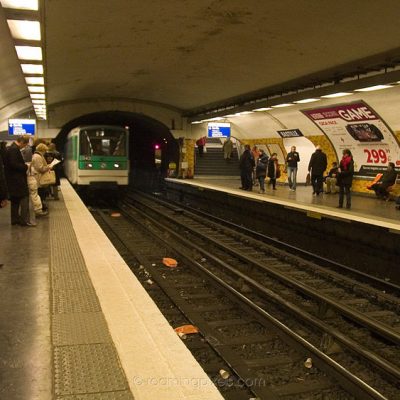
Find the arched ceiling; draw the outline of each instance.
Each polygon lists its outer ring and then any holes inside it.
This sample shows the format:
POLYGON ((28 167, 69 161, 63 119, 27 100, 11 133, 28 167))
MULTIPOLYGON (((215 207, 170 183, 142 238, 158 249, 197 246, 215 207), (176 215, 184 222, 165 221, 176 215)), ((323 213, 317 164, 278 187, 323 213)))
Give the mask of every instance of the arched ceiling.
MULTIPOLYGON (((363 67, 364 59, 376 55, 376 62, 383 65, 399 56, 400 25, 398 21, 400 13, 400 2, 396 0, 367 1, 363 0, 264 0, 159 0, 146 2, 135 0, 41 0, 40 4, 45 35, 44 41, 47 105, 87 98, 130 98, 161 103, 186 111, 261 89, 315 74, 316 80, 320 72, 330 70, 332 74, 342 74, 344 65, 350 64, 355 71, 363 67)), ((5 12, 0 10, 0 63, 1 73, 0 117, 10 110, 10 105, 27 98, 28 94, 7 27, 5 12)))

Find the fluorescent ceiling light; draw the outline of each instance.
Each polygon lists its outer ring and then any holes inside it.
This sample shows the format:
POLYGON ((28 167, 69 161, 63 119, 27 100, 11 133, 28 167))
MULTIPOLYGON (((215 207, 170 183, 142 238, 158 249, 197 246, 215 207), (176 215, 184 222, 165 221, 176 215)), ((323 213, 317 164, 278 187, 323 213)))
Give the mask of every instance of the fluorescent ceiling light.
POLYGON ((46 102, 45 100, 35 99, 31 101, 33 102, 31 103, 36 104, 45 104, 46 102))
POLYGON ((29 10, 38 10, 38 0, 0 0, 0 2, 4 8, 20 9, 29 10))
POLYGON ((30 94, 30 97, 33 99, 45 99, 45 94, 30 94))
POLYGON ((13 20, 12 20, 7 20, 13 39, 32 40, 41 40, 40 23, 37 21, 13 20))
POLYGON ((320 96, 323 98, 331 98, 342 97, 352 95, 352 93, 346 92, 337 92, 339 93, 328 94, 330 95, 326 95, 320 96))
POLYGON ((24 74, 42 74, 44 73, 43 69, 43 65, 39 64, 21 64, 21 67, 24 74))
POLYGON ((255 109, 252 111, 258 112, 271 110, 273 108, 269 107, 264 107, 262 108, 255 109))
POLYGON ((240 112, 239 115, 244 115, 251 114, 254 112, 250 111, 242 111, 244 112, 240 112))
POLYGON ((380 90, 393 87, 390 85, 377 85, 373 86, 359 89, 354 90, 357 91, 362 91, 360 92, 369 91, 380 90))
POLYGON ((25 80, 28 85, 44 85, 44 78, 42 77, 25 77, 25 80))
POLYGON ((29 92, 34 93, 45 93, 45 90, 44 86, 28 86, 28 88, 29 92))
POLYGON ((293 106, 295 104, 289 103, 284 103, 280 104, 271 106, 274 108, 278 108, 285 107, 293 106))
POLYGON ((191 124, 199 124, 203 122, 204 121, 195 121, 191 122, 191 124))
POLYGON ((228 114, 230 115, 226 115, 225 118, 234 117, 238 116, 238 114, 228 114))
POLYGON ((41 47, 31 46, 15 46, 19 60, 42 60, 42 51, 41 47))
POLYGON ((307 98, 309 99, 304 99, 296 101, 293 102, 297 104, 309 103, 319 101, 319 99, 313 98, 307 98))

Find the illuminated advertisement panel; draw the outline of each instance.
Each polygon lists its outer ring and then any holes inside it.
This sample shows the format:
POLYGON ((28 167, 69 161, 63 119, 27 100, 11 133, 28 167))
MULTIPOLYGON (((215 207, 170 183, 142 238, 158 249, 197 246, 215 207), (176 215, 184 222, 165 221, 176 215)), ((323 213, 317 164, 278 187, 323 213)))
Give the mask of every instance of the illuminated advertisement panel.
POLYGON ((352 152, 355 166, 355 176, 374 176, 386 169, 388 162, 394 162, 397 168, 400 168, 400 147, 393 133, 387 125, 369 105, 362 101, 340 105, 335 105, 324 108, 301 110, 305 115, 325 133, 333 145, 337 154, 339 162, 342 156, 342 150, 347 148, 352 152))
POLYGON ((13 136, 18 135, 35 135, 36 129, 36 120, 30 119, 9 119, 8 127, 8 131, 9 135, 13 136))

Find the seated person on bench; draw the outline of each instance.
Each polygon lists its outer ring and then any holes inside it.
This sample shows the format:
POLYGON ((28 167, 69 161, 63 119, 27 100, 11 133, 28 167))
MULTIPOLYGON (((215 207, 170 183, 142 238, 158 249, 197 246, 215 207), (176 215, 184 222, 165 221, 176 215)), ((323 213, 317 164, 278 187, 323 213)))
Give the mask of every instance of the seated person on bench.
POLYGON ((379 180, 379 181, 374 184, 370 187, 370 190, 374 190, 378 198, 385 199, 387 199, 389 195, 388 190, 388 188, 394 185, 396 181, 397 176, 397 172, 395 170, 395 165, 393 162, 389 162, 387 169, 383 174, 379 180))
POLYGON ((326 185, 326 189, 325 193, 329 194, 330 193, 335 194, 336 192, 338 168, 337 162, 332 162, 332 167, 329 171, 328 176, 324 177, 324 181, 326 185))

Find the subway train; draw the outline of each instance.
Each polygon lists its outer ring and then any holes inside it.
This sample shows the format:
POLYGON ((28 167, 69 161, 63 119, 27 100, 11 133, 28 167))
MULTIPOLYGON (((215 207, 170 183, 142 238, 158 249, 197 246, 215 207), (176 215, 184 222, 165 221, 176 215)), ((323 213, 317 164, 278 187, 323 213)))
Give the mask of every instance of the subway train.
POLYGON ((129 129, 120 126, 104 125, 90 125, 73 128, 68 134, 65 150, 64 171, 66 176, 74 187, 82 189, 116 189, 128 186, 129 164, 129 156, 128 152, 129 144, 129 129))

